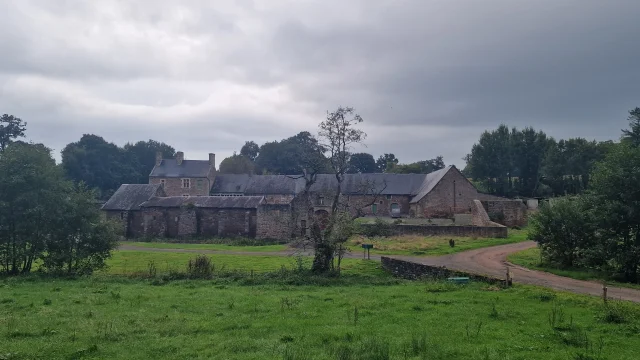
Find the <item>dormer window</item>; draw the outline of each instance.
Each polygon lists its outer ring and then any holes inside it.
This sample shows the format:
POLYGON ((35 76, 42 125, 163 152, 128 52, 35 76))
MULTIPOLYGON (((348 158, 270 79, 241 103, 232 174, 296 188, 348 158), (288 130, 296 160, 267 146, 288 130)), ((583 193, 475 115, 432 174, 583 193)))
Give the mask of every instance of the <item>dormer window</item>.
POLYGON ((182 188, 187 189, 191 188, 190 187, 190 179, 186 178, 187 179, 182 179, 182 188))

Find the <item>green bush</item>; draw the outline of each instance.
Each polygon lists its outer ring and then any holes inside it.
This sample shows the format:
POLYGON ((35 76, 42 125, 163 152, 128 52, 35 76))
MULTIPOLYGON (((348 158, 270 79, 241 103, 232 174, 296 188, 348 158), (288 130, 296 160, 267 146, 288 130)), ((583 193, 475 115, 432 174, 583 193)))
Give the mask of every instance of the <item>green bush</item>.
POLYGON ((189 278, 194 279, 212 279, 213 275, 214 266, 209 257, 204 255, 199 255, 194 259, 190 259, 187 265, 187 274, 189 278))

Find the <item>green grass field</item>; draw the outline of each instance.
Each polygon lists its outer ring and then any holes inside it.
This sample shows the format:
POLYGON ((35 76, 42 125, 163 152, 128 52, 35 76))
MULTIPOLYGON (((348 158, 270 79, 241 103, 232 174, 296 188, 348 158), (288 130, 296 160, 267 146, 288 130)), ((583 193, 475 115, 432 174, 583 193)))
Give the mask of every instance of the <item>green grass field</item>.
MULTIPOLYGON (((184 271, 189 260, 196 257, 197 253, 171 252, 116 251, 107 263, 108 268, 102 271, 101 274, 119 275, 148 274, 150 262, 153 262, 158 274, 164 274, 174 271, 184 271)), ((220 272, 229 271, 263 273, 277 271, 283 268, 293 270, 299 267, 310 268, 312 259, 308 257, 258 255, 254 256, 246 255, 206 254, 212 260, 215 270, 220 272)), ((380 268, 380 263, 372 260, 350 259, 343 259, 342 268, 346 274, 354 273, 380 276, 384 274, 380 268)))
POLYGON ((601 281, 605 281, 609 284, 622 287, 626 287, 640 289, 640 285, 615 281, 605 273, 589 269, 572 268, 568 269, 559 268, 551 264, 544 263, 542 260, 539 248, 533 248, 511 254, 507 258, 511 263, 531 269, 552 273, 561 276, 563 276, 580 280, 601 281))
POLYGON ((371 254, 388 255, 418 255, 434 256, 445 255, 485 247, 521 242, 527 240, 527 235, 525 230, 509 230, 509 234, 507 238, 480 238, 458 237, 416 236, 409 235, 401 236, 383 237, 367 238, 358 236, 351 239, 347 245, 354 252, 362 252, 361 243, 373 243, 375 248, 371 250, 371 254), (455 247, 450 247, 449 243, 449 239, 455 239, 455 247))
POLYGON ((122 244, 148 248, 177 249, 192 249, 203 250, 226 251, 235 251, 258 252, 275 252, 287 250, 288 246, 286 245, 275 245, 253 246, 243 246, 220 244, 210 244, 202 243, 204 244, 181 243, 155 242, 122 242, 122 244))
POLYGON ((80 280, 8 279, 0 281, 0 358, 9 359, 390 359, 635 359, 640 349, 638 305, 615 305, 616 316, 604 311, 598 299, 584 296, 560 294, 535 288, 518 286, 505 290, 479 283, 458 286, 441 283, 401 282, 395 285, 373 286, 365 282, 348 286, 289 286, 280 284, 243 286, 216 281, 173 281, 157 287, 149 281, 110 276, 96 276, 80 280), (578 357, 582 352, 591 357, 578 357))

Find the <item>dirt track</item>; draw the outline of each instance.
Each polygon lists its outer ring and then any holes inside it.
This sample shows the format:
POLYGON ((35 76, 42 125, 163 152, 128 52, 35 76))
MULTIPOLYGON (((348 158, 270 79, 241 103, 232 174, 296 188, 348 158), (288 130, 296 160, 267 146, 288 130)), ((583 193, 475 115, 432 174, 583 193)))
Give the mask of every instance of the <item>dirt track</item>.
MULTIPOLYGON (((501 278, 505 278, 507 266, 509 266, 511 275, 514 282, 551 288, 557 290, 597 296, 602 296, 602 284, 597 282, 577 280, 559 276, 544 272, 526 269, 516 265, 508 263, 506 259, 509 254, 537 246, 533 241, 519 243, 490 247, 467 251, 445 256, 429 257, 389 256, 395 258, 429 265, 442 266, 455 270, 501 278)), ((119 249, 125 250, 168 252, 210 253, 264 256, 291 256, 297 252, 293 250, 277 252, 237 252, 191 249, 164 249, 140 247, 123 243, 119 249)), ((608 296, 612 298, 640 302, 640 290, 626 288, 608 287, 608 296)), ((347 257, 360 258, 363 254, 351 253, 347 257)), ((380 256, 371 255, 372 259, 379 260, 380 256)))

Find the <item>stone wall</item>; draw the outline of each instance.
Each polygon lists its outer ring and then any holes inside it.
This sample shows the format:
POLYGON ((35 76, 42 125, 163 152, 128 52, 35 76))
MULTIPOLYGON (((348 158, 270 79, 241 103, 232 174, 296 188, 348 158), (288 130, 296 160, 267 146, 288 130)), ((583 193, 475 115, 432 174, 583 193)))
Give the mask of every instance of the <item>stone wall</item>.
POLYGON ((220 209, 198 208, 145 208, 133 216, 130 226, 130 237, 164 237, 173 238, 197 236, 209 236, 232 237, 237 236, 256 237, 257 214, 255 209, 220 209))
POLYGON ((284 205, 272 204, 264 204, 259 207, 257 213, 257 231, 256 238, 263 239, 269 239, 288 240, 301 234, 293 234, 296 227, 294 223, 294 215, 291 206, 288 204, 284 205))
MULTIPOLYGON (((450 226, 416 225, 390 224, 390 231, 392 236, 410 235, 433 236, 471 237, 486 238, 506 238, 508 235, 508 228, 500 225, 482 227, 474 226, 450 226)), ((363 224, 361 227, 376 226, 371 224, 363 224)))
POLYGON ((411 197, 407 195, 378 195, 375 199, 375 215, 373 211, 374 206, 371 204, 374 199, 374 195, 348 195, 347 200, 349 207, 355 215, 356 209, 360 209, 365 216, 372 216, 391 217, 391 208, 393 204, 397 204, 399 207, 401 216, 408 216, 410 213, 410 201, 411 197))
POLYGON ((435 186, 431 192, 419 200, 415 208, 416 216, 429 218, 446 217, 451 217, 457 213, 472 213, 473 200, 477 199, 478 193, 474 186, 455 168, 453 168, 445 174, 440 182, 435 186))
POLYGON ((208 196, 212 183, 211 179, 205 178, 190 178, 190 188, 182 188, 182 182, 183 178, 162 177, 149 177, 149 184, 160 184, 164 182, 164 191, 167 196, 181 196, 185 195, 194 196, 208 196))
POLYGON ((491 222, 489 217, 482 204, 479 200, 475 200, 472 209, 472 225, 477 226, 490 226, 491 222))
POLYGON ((444 267, 431 266, 387 257, 382 257, 381 260, 382 268, 397 277, 414 280, 423 278, 440 279, 445 279, 451 277, 468 277, 474 280, 495 284, 496 283, 505 283, 504 279, 495 278, 487 276, 478 275, 459 271, 451 270, 444 267))
POLYGON ((107 220, 109 220, 116 223, 120 226, 122 230, 122 234, 126 236, 128 231, 129 223, 129 217, 130 215, 128 211, 121 211, 105 210, 104 212, 107 220))
POLYGON ((516 226, 522 227, 527 225, 527 207, 522 200, 517 199, 513 200, 485 200, 481 201, 482 204, 491 219, 503 225, 511 227, 516 226), (500 220, 496 219, 500 218, 500 220))

